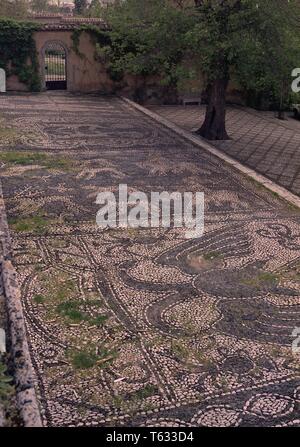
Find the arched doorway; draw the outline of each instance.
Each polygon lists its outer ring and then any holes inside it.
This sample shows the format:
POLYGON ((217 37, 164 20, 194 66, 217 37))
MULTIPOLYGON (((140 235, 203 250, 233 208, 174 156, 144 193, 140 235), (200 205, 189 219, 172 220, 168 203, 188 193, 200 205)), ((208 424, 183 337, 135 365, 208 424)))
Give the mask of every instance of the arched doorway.
POLYGON ((45 78, 45 85, 47 90, 67 90, 67 62, 66 51, 63 45, 58 42, 48 42, 44 50, 44 56, 45 78))

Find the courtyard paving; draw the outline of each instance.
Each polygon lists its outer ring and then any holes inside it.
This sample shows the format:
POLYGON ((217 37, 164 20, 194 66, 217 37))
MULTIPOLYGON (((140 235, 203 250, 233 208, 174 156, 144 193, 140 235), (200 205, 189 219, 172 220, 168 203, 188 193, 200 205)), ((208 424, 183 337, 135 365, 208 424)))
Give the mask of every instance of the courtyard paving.
MULTIPOLYGON (((277 183, 295 194, 300 195, 300 121, 289 117, 286 121, 277 120, 273 112, 259 112, 252 109, 229 105, 227 115, 227 128, 231 140, 211 142, 214 146, 277 183)), ((205 106, 191 106, 151 106, 150 109, 188 131, 193 131, 199 128, 204 120, 205 106)))
POLYGON ((17 266, 32 362, 38 379, 38 391, 43 421, 46 426, 225 426, 300 426, 300 381, 299 358, 291 354, 292 331, 300 324, 300 215, 298 211, 205 151, 199 149, 117 98, 43 94, 33 96, 9 96, 0 98, 2 117, 20 134, 10 146, 4 142, 0 148, 0 173, 13 241, 14 262, 17 266), (205 193, 205 234, 201 239, 186 240, 181 229, 100 230, 95 225, 95 217, 99 208, 94 201, 100 191, 117 191, 119 183, 126 183, 131 191, 201 191, 205 193))

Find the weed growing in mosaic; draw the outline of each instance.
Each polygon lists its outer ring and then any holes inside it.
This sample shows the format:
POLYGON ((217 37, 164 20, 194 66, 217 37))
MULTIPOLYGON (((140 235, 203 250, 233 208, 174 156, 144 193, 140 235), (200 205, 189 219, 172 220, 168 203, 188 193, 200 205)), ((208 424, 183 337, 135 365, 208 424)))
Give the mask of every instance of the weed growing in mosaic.
POLYGON ((72 161, 66 158, 61 156, 51 155, 45 153, 39 152, 8 151, 6 152, 0 152, 0 161, 9 165, 26 166, 34 165, 34 166, 38 165, 49 170, 53 169, 57 169, 65 171, 70 171, 73 165, 72 161))
POLYGON ((9 219, 9 223, 14 231, 19 233, 24 232, 30 232, 38 234, 42 234, 46 231, 48 226, 51 225, 51 220, 49 220, 41 216, 34 216, 30 217, 21 217, 9 219))
POLYGON ((213 260, 222 258, 222 254, 218 252, 212 251, 214 252, 209 252, 205 253, 202 255, 204 260, 209 261, 213 261, 213 260))
POLYGON ((0 360, 0 401, 5 400, 11 395, 13 391, 13 387, 11 386, 12 378, 7 375, 7 369, 4 363, 0 360))
POLYGON ((96 366, 101 368, 105 368, 110 365, 112 361, 116 358, 117 354, 116 351, 111 351, 103 345, 99 347, 79 350, 70 352, 69 357, 74 368, 79 370, 90 369, 96 366))
MULTIPOLYGON (((8 128, 2 127, 1 122, 0 120, 0 139, 1 143, 4 143, 10 145, 16 144, 18 140, 19 136, 15 129, 8 128)), ((1 162, 1 158, 0 156, 0 160, 1 162)))
POLYGON ((59 304, 56 309, 58 313, 64 317, 68 318, 73 321, 76 322, 80 322, 85 320, 87 316, 83 314, 79 309, 80 304, 75 302, 67 301, 69 302, 64 302, 59 304))
POLYGON ((156 394, 157 394, 158 390, 156 386, 149 384, 148 383, 145 387, 137 391, 135 394, 136 397, 142 400, 150 397, 156 394))
POLYGON ((88 369, 92 368, 96 365, 97 361, 97 355, 88 351, 78 351, 80 352, 75 352, 71 354, 71 362, 74 368, 77 369, 88 369))
POLYGON ((189 351, 187 347, 182 343, 180 341, 174 340, 173 340, 171 345, 171 349, 174 355, 180 359, 180 360, 185 359, 189 356, 189 351))
POLYGON ((251 286, 257 288, 263 287, 265 285, 273 285, 275 286, 278 282, 278 280, 277 276, 270 272, 259 272, 258 274, 250 278, 246 278, 241 280, 242 284, 251 286))
POLYGON ((46 300, 45 296, 38 294, 33 297, 33 301, 37 304, 43 304, 47 301, 46 300))
MULTIPOLYGON (((56 308, 57 313, 66 318, 72 321, 77 323, 85 321, 92 326, 102 327, 109 317, 106 315, 102 315, 92 316, 85 311, 88 307, 96 306, 94 301, 64 301, 59 304, 56 308)), ((65 292, 60 290, 60 297, 62 292, 65 297, 65 292)), ((96 302, 96 305, 99 305, 99 302, 96 302)))

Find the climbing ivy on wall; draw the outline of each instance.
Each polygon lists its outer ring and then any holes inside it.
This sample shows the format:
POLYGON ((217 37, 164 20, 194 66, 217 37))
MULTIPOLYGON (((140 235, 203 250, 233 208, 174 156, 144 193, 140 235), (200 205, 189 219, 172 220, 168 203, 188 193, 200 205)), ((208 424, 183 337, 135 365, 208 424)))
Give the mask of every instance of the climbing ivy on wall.
POLYGON ((123 72, 118 72, 114 69, 114 65, 107 54, 111 53, 111 49, 114 44, 112 40, 111 31, 110 29, 104 30, 94 25, 83 25, 77 28, 72 32, 73 49, 78 56, 85 59, 85 55, 81 53, 79 49, 80 43, 80 39, 81 35, 85 32, 89 34, 93 43, 95 47, 94 59, 105 63, 107 71, 113 81, 120 81, 125 73, 123 72))
POLYGON ((7 19, 0 19, 0 68, 2 68, 6 71, 7 75, 17 75, 20 81, 27 85, 31 91, 39 91, 41 88, 41 82, 39 74, 39 67, 35 41, 32 34, 39 29, 39 25, 29 22, 24 22, 7 19))
MULTIPOLYGON (((79 48, 80 44, 80 40, 81 34, 85 32, 89 34, 95 46, 95 50, 98 45, 106 46, 111 44, 111 39, 108 31, 102 30, 96 26, 90 25, 82 25, 76 28, 72 33, 73 49, 78 56, 83 57, 85 56, 80 52, 79 48)), ((96 58, 96 52, 95 55, 96 58)))

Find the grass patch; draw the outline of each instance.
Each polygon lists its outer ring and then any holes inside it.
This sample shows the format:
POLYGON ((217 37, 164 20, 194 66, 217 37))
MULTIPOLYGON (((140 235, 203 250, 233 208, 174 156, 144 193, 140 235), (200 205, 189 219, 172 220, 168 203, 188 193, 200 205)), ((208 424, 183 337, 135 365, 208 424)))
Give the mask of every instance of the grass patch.
POLYGON ((297 282, 300 281, 300 265, 299 263, 294 266, 289 268, 289 270, 284 272, 280 274, 279 279, 284 281, 285 280, 292 280, 297 282))
MULTIPOLYGON (((49 306, 49 310, 51 314, 51 318, 55 317, 58 305, 68 300, 74 299, 77 292, 76 281, 66 273, 62 271, 48 272, 41 271, 37 276, 39 284, 43 285, 42 286, 42 290, 36 292, 42 295, 49 306)), ((67 309, 64 309, 63 307, 58 309, 58 311, 62 312, 67 309)))
POLYGON ((177 340, 172 340, 171 345, 171 349, 173 353, 178 359, 183 360, 181 359, 186 359, 188 358, 190 353, 188 349, 184 344, 177 340))
POLYGON ((20 138, 20 133, 15 128, 7 127, 5 119, 1 116, 0 117, 0 141, 3 145, 3 143, 10 145, 12 144, 16 144, 20 138))
POLYGON ((258 288, 263 285, 268 284, 276 285, 278 282, 278 277, 272 273, 268 272, 261 272, 251 278, 245 278, 240 281, 241 284, 247 285, 249 286, 258 288))
POLYGON ((79 352, 72 353, 71 356, 71 362, 74 368, 77 369, 89 369, 93 368, 96 364, 98 359, 97 355, 88 351, 77 351, 79 352))
POLYGON ((36 152, 26 152, 8 151, 6 152, 0 152, 0 161, 4 162, 5 163, 23 166, 35 164, 39 164, 45 161, 46 159, 46 154, 36 152))
POLYGON ((152 402, 142 402, 146 399, 156 395, 159 393, 159 389, 155 386, 151 384, 147 384, 145 387, 130 394, 124 395, 126 396, 117 395, 112 398, 111 403, 113 407, 124 411, 129 414, 134 414, 138 411, 150 411, 154 410, 155 406, 152 402))
POLYGON ((61 301, 67 298, 76 291, 76 287, 75 283, 72 279, 68 279, 62 282, 58 282, 54 284, 54 288, 56 289, 56 299, 60 301, 61 301))
POLYGON ((37 304, 42 304, 46 302, 46 298, 42 295, 40 294, 38 294, 33 297, 33 301, 37 304))
POLYGON ((46 231, 48 226, 53 222, 41 216, 32 216, 34 217, 15 218, 9 219, 9 223, 14 231, 19 233, 20 232, 30 232, 38 234, 42 234, 46 231))
POLYGON ((68 302, 63 302, 59 304, 56 308, 57 313, 64 317, 69 319, 75 322, 80 322, 86 320, 87 317, 79 310, 79 304, 78 302, 66 301, 68 302))
POLYGON ((229 383, 228 379, 224 376, 225 377, 221 377, 219 381, 219 385, 223 392, 228 392, 230 389, 229 383))
POLYGON ((108 318, 109 317, 105 315, 101 315, 89 320, 89 324, 93 326, 102 327, 104 325, 108 318))
MULTIPOLYGON (((100 315, 93 317, 87 314, 81 307, 100 305, 98 301, 64 301, 59 304, 56 308, 56 312, 65 318, 77 323, 85 321, 89 323, 89 325, 93 326, 102 327, 109 317, 106 315, 100 315)), ((68 294, 69 289, 59 290, 59 298, 64 297, 68 294)))
POLYGON ((46 153, 40 152, 34 152, 12 151, 8 151, 4 152, 0 152, 0 161, 7 164, 18 166, 22 166, 39 165, 48 169, 58 169, 66 171, 70 170, 72 166, 72 162, 68 159, 60 156, 50 155, 46 153))
POLYGON ((4 401, 6 400, 12 395, 13 391, 13 387, 11 386, 12 378, 7 375, 7 370, 6 365, 1 362, 1 359, 0 361, 0 401, 4 401))
POLYGON ((300 213, 298 212, 300 212, 300 208, 297 206, 291 203, 288 203, 288 208, 293 211, 296 212, 300 213))
POLYGON ((7 128, 0 127, 0 140, 3 141, 4 141, 9 144, 13 144, 17 142, 19 138, 19 134, 18 133, 15 129, 7 128))
POLYGON ((115 351, 109 351, 106 347, 102 346, 97 349, 95 348, 92 350, 84 350, 74 351, 70 353, 70 359, 73 367, 77 370, 83 370, 90 369, 96 367, 105 368, 110 365, 113 360, 115 359, 117 355, 115 351))
POLYGON ((157 394, 158 390, 156 386, 149 384, 148 383, 145 387, 137 391, 134 395, 134 397, 143 400, 141 399, 145 399, 157 394))
POLYGON ((213 260, 222 258, 222 254, 218 252, 212 251, 213 252, 204 253, 202 256, 204 260, 209 261, 213 261, 213 260))

